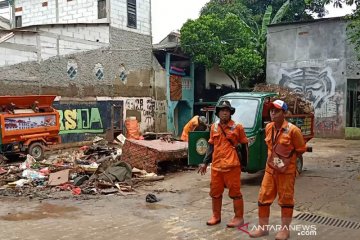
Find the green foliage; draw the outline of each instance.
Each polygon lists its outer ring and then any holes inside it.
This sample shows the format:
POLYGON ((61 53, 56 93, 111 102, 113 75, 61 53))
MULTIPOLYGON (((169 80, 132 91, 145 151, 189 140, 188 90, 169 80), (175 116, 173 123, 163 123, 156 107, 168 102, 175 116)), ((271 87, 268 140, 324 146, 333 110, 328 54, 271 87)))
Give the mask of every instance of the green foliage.
POLYGON ((208 69, 217 64, 233 81, 235 88, 242 87, 246 87, 249 82, 259 73, 261 73, 264 63, 262 57, 256 49, 256 41, 252 29, 239 17, 233 13, 229 13, 222 18, 214 14, 200 16, 197 20, 188 20, 181 29, 181 46, 183 51, 191 56, 195 63, 204 64, 208 69))
MULTIPOLYGON (((348 35, 351 43, 353 43, 355 47, 356 53, 357 51, 358 58, 360 61, 360 10, 359 5, 354 13, 350 18, 351 21, 349 25, 348 26, 348 35)), ((360 3, 359 4, 360 6, 360 3)))
POLYGON ((290 6, 290 0, 287 0, 279 9, 276 13, 276 14, 272 20, 271 23, 274 24, 280 22, 286 14, 287 13, 290 6))
POLYGON ((271 20, 272 11, 272 7, 273 6, 269 5, 266 10, 263 17, 262 24, 261 37, 263 37, 265 39, 267 31, 267 26, 270 24, 271 20))
POLYGON ((256 31, 258 31, 258 26, 256 21, 254 21, 252 11, 243 4, 243 0, 234 0, 230 1, 216 0, 210 0, 209 2, 205 4, 205 6, 201 9, 200 16, 204 16, 213 14, 222 19, 226 17, 229 13, 231 13, 235 15, 240 19, 247 25, 256 31))
MULTIPOLYGON (((323 16, 325 12, 324 5, 318 2, 324 0, 313 0, 308 4, 305 2, 308 0, 290 0, 289 3, 288 8, 281 21, 284 22, 291 22, 305 20, 313 19, 310 13, 310 11, 314 12, 321 16, 323 16)), ((270 4, 273 8, 273 12, 278 12, 283 5, 286 0, 242 0, 245 6, 252 10, 253 16, 255 20, 259 23, 262 21, 263 15, 270 4)))
POLYGON ((262 73, 262 68, 264 64, 264 59, 258 54, 251 49, 247 48, 237 48, 233 54, 228 54, 224 56, 220 64, 220 69, 226 69, 228 75, 242 79, 239 82, 239 87, 247 87, 250 85, 251 77, 255 77, 262 73))

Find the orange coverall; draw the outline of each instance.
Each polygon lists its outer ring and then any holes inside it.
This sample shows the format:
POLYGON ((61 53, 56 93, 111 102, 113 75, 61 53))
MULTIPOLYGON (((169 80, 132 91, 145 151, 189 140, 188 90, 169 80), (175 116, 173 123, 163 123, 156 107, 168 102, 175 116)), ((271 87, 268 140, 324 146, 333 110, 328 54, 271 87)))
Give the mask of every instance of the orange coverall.
POLYGON ((194 130, 199 124, 199 116, 197 115, 195 116, 184 126, 183 131, 181 136, 181 140, 188 142, 188 138, 189 132, 194 130))
MULTIPOLYGON (((267 165, 265 170, 265 174, 261 186, 258 200, 259 206, 271 205, 278 194, 279 195, 278 204, 282 207, 294 207, 294 188, 296 172, 296 162, 297 156, 305 152, 306 150, 306 145, 300 129, 294 125, 284 120, 281 130, 281 134, 279 134, 275 142, 281 144, 289 146, 292 145, 296 153, 292 155, 290 163, 287 169, 284 173, 278 173, 267 165)), ((266 125, 266 136, 265 141, 268 147, 268 156, 272 155, 273 147, 272 138, 273 128, 275 129, 274 133, 276 136, 276 131, 274 121, 266 125)))
POLYGON ((232 120, 230 120, 227 125, 223 125, 219 126, 220 123, 214 123, 211 127, 209 143, 214 145, 214 149, 212 157, 211 182, 210 185, 210 196, 214 198, 219 198, 222 196, 225 185, 229 190, 229 197, 235 199, 241 199, 242 195, 240 189, 241 185, 240 176, 241 172, 240 161, 238 158, 236 150, 232 144, 227 140, 222 130, 224 130, 228 139, 234 144, 240 143, 244 144, 249 143, 243 127, 241 124, 237 124, 232 120))

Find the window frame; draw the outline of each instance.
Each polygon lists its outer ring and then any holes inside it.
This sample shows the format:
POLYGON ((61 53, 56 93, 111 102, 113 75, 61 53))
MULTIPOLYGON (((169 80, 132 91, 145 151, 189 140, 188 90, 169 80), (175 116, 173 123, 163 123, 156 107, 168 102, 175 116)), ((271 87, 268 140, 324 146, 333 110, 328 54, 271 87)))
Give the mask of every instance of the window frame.
POLYGON ((102 19, 107 18, 107 9, 106 2, 108 1, 104 0, 99 0, 97 1, 98 5, 97 7, 98 13, 98 19, 102 19), (103 8, 100 8, 100 3, 104 4, 103 8))
POLYGON ((137 1, 135 0, 127 0, 127 27, 137 29, 137 1))

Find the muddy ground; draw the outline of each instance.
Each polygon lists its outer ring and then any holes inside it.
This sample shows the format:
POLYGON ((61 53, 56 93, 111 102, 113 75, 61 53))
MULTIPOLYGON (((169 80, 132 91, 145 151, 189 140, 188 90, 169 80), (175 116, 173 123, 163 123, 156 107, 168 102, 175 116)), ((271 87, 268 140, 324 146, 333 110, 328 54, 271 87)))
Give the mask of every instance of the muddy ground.
MULTIPOLYGON (((136 195, 122 196, 92 196, 80 198, 67 195, 56 199, 20 197, 1 197, 0 214, 0 233, 1 239, 74 239, 81 240, 90 239, 94 240, 99 239, 250 239, 245 231, 226 228, 226 222, 233 216, 231 200, 226 196, 223 204, 222 223, 216 226, 209 227, 204 224, 211 214, 211 200, 208 195, 210 175, 201 176, 194 170, 185 170, 166 174, 164 181, 146 183, 136 188, 136 195), (156 203, 146 203, 145 198, 148 193, 153 193, 161 200, 156 203)), ((325 139, 312 139, 309 144, 313 147, 313 152, 304 154, 304 172, 297 178, 295 192, 296 204, 293 225, 304 226, 315 226, 316 231, 304 231, 292 230, 291 239, 358 239, 360 232, 360 212, 359 207, 360 185, 360 141, 325 139)), ((253 174, 242 174, 242 191, 245 202, 245 219, 249 229, 257 223, 257 196, 263 172, 253 174)), ((280 223, 280 209, 275 202, 271 209, 271 217, 270 224, 276 225, 280 223)), ((271 231, 270 236, 261 239, 274 239, 275 231, 271 231)))

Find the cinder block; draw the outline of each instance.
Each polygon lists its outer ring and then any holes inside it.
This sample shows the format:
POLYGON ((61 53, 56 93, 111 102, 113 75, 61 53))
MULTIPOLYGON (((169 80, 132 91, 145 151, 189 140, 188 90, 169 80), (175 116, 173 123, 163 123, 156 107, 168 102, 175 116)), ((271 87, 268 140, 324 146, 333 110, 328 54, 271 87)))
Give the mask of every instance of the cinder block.
POLYGON ((85 38, 84 34, 78 33, 74 33, 74 38, 79 39, 85 39, 85 38))

